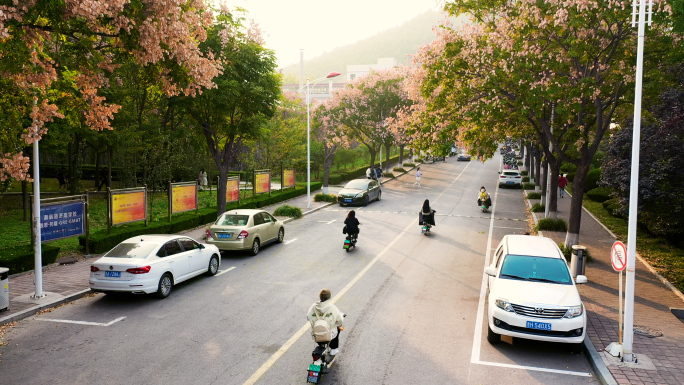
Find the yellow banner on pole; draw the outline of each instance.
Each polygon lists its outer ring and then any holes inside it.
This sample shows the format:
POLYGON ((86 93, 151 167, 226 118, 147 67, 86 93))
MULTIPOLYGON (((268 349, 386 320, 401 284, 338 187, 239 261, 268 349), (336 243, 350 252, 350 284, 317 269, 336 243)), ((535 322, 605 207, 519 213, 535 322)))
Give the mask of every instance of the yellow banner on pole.
POLYGON ((114 225, 137 221, 146 220, 146 205, 145 192, 140 190, 140 192, 124 193, 119 194, 115 193, 112 194, 112 224, 114 225))
POLYGON ((285 188, 294 187, 295 185, 295 170, 293 169, 285 169, 287 170, 283 170, 283 176, 282 187, 280 188, 285 188))
POLYGON ((196 185, 187 185, 185 186, 176 186, 172 188, 172 213, 187 211, 196 209, 196 193, 197 189, 196 185))
POLYGON ((238 201, 239 199, 239 179, 235 179, 233 180, 228 180, 226 186, 227 184, 226 195, 226 203, 238 201))
POLYGON ((270 173, 257 173, 255 176, 255 193, 257 194, 270 192, 270 173))

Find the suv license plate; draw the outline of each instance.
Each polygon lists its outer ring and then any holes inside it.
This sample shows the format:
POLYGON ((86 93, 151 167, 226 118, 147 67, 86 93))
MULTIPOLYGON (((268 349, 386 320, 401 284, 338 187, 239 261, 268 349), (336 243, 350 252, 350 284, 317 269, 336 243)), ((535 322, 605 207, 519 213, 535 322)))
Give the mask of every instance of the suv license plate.
POLYGON ((527 321, 526 323, 526 327, 531 329, 546 330, 552 330, 552 326, 551 323, 536 322, 532 321, 527 321))
POLYGON ((231 234, 217 234, 218 238, 221 239, 227 239, 231 238, 231 234))
POLYGON ((105 277, 109 277, 120 278, 121 276, 121 272, 117 271, 105 271, 105 277))

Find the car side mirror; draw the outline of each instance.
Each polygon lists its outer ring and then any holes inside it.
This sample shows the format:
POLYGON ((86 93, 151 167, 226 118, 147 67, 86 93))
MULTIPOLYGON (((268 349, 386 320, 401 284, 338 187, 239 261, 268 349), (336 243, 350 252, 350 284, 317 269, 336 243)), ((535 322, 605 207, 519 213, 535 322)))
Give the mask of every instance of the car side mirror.
POLYGON ((501 171, 499 171, 498 174, 501 174, 501 171))
POLYGON ((578 284, 583 284, 588 282, 588 280, 586 276, 582 275, 577 275, 576 280, 575 278, 575 283, 578 284))
POLYGON ((203 249, 206 247, 202 244, 199 244, 199 249, 203 249))
POLYGON ((496 275, 496 268, 494 267, 488 266, 490 267, 485 268, 484 273, 490 276, 495 277, 496 275))

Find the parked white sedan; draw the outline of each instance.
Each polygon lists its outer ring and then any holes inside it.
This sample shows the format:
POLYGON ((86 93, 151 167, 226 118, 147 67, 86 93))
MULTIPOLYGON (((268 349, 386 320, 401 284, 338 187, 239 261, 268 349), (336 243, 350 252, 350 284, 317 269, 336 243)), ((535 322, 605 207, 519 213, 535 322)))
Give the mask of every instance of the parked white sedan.
POLYGON ((488 342, 493 343, 499 342, 502 334, 514 337, 544 341, 568 343, 573 351, 581 352, 586 332, 586 316, 584 307, 575 284, 586 283, 588 278, 579 274, 574 282, 562 253, 556 244, 549 238, 524 235, 506 235, 497 247, 492 264, 484 270, 489 277, 488 316, 488 342))
POLYGON ((160 298, 166 298, 171 292, 174 285, 201 274, 216 275, 220 265, 220 253, 216 246, 201 244, 186 236, 172 235, 143 235, 125 240, 111 250, 91 265, 90 282, 90 287, 93 291, 106 293, 115 292, 128 292, 136 294, 146 294, 155 293, 160 298))

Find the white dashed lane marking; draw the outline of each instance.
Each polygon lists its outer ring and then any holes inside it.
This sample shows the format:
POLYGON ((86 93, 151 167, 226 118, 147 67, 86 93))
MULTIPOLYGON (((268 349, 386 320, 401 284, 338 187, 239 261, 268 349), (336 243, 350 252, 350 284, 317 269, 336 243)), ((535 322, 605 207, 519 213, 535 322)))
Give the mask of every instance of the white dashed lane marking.
POLYGON ((231 267, 225 270, 219 270, 219 272, 214 276, 216 277, 226 273, 236 268, 234 265, 233 267, 231 267))

